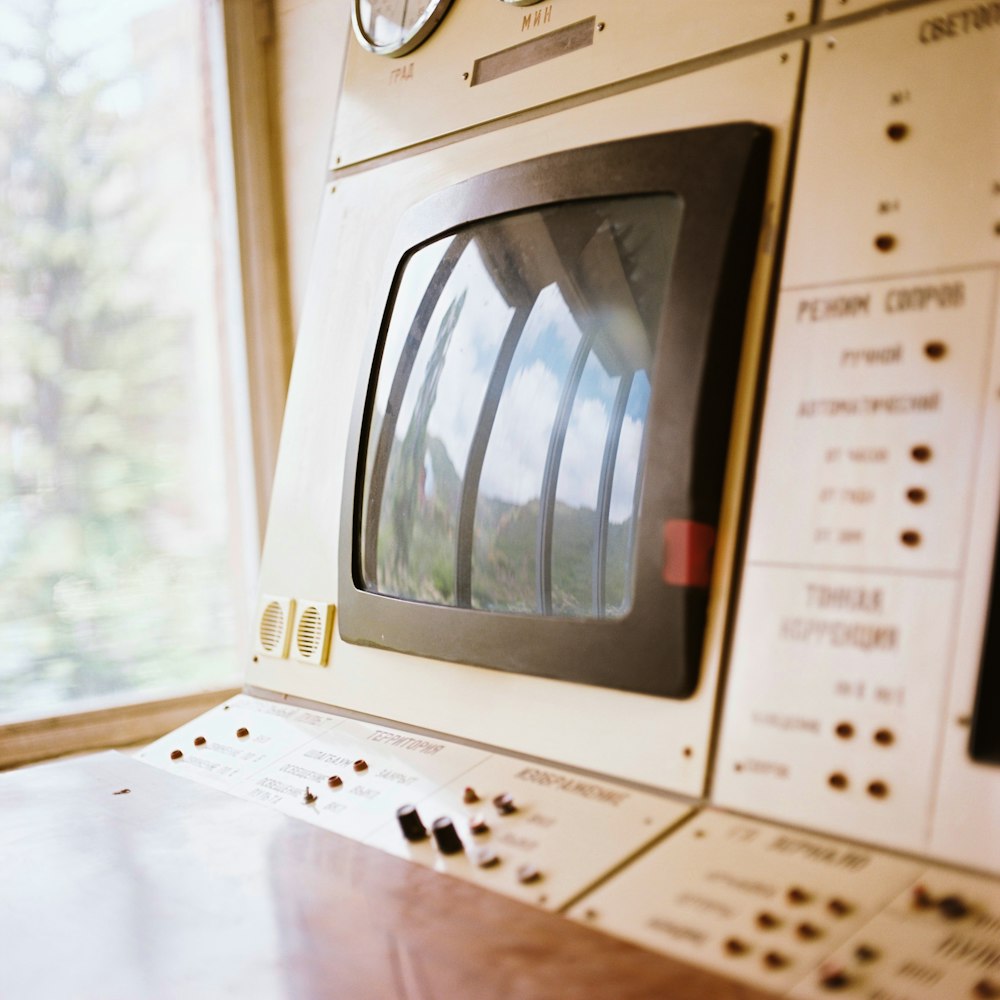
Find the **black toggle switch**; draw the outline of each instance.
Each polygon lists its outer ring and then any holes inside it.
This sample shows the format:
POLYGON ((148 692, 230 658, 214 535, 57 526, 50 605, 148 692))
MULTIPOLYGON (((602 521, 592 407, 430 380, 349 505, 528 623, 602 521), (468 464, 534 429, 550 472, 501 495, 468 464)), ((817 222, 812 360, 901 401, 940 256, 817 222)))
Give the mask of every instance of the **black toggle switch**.
POLYGON ((464 847, 451 819, 445 815, 435 820, 432 825, 432 832, 438 848, 443 854, 449 855, 458 853, 463 851, 464 847))
POLYGON ((414 805, 403 805, 397 809, 396 816, 405 839, 411 842, 418 842, 427 838, 427 831, 414 805))

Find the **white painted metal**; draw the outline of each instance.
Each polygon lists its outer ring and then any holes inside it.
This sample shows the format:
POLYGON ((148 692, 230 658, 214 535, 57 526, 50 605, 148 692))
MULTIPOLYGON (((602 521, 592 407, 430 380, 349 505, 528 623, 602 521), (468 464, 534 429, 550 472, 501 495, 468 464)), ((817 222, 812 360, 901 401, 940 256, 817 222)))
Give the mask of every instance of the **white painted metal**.
POLYGON ((867 841, 928 852, 999 871, 1000 770, 972 764, 966 750, 991 571, 998 498, 998 390, 996 180, 1000 175, 1000 94, 996 86, 1000 30, 974 29, 931 38, 928 26, 955 9, 948 3, 922 6, 818 36, 812 51, 748 541, 713 796, 718 803, 867 841))
POLYGON ((882 853, 707 809, 570 910, 571 917, 653 949, 782 994, 818 966, 837 947, 915 880, 922 869, 918 864, 882 853))
MULTIPOLYGON (((531 121, 343 179, 327 197, 289 398, 262 571, 263 591, 310 595, 336 604, 340 505, 346 438, 364 339, 381 318, 384 274, 397 263, 387 259, 389 243, 401 212, 430 193, 487 169, 559 149, 632 135, 729 120, 756 120, 775 132, 769 203, 780 202, 800 51, 798 44, 565 111, 546 120, 531 121)), ((262 656, 247 671, 252 685, 456 735, 692 795, 700 794, 704 785, 738 507, 740 481, 771 262, 766 238, 754 286, 727 499, 718 548, 716 579, 702 680, 691 699, 674 701, 448 663, 345 644, 335 635, 329 671, 317 671, 262 656)))
POLYGON ((386 60, 352 45, 347 58, 344 92, 339 106, 330 167, 345 166, 629 77, 677 64, 806 24, 810 6, 807 0, 743 0, 737 5, 724 0, 632 0, 556 0, 524 9, 492 1, 469 2, 456 3, 432 37, 404 60, 386 60), (593 17, 592 45, 474 86, 475 60, 531 41, 593 17))

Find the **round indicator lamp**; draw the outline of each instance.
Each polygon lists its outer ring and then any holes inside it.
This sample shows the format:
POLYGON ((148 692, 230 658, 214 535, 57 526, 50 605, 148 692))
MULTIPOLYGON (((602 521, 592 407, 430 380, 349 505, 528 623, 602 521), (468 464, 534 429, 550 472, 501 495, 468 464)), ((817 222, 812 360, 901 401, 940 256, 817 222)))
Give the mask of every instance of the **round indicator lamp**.
POLYGON ((445 16, 452 0, 353 0, 352 19, 356 37, 362 46, 375 54, 396 57, 402 56, 412 51, 429 36, 445 16))

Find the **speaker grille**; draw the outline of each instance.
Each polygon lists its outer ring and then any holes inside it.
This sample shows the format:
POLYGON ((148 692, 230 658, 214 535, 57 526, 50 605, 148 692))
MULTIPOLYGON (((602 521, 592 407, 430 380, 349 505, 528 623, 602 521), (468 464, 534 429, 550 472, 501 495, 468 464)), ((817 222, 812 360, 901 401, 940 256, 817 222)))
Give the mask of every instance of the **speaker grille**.
POLYGON ((310 658, 315 656, 322 645, 324 637, 324 624, 315 605, 309 605, 303 611, 299 619, 296 631, 295 640, 298 654, 305 658, 310 658))
POLYGON ((259 637, 261 646, 267 653, 275 653, 280 649, 285 629, 285 613, 280 603, 272 600, 266 606, 260 618, 259 625, 259 637))

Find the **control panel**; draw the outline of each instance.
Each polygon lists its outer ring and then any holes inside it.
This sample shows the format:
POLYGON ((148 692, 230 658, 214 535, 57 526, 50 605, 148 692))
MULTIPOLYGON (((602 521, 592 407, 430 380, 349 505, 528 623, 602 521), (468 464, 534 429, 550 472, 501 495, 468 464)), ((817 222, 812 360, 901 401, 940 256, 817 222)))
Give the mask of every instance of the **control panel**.
POLYGON ((571 917, 657 950, 779 994, 811 1000, 840 994, 880 1000, 955 1000, 1000 996, 1000 884, 965 873, 709 809, 700 813, 616 877, 573 905, 571 917))
POLYGON ((140 760, 273 808, 342 835, 546 909, 560 909, 628 857, 655 840, 689 813, 691 805, 595 778, 442 739, 241 694, 142 750, 140 760))
POLYGON ((952 4, 934 4, 834 29, 812 43, 784 270, 777 307, 747 546, 713 792, 715 802, 830 832, 1000 871, 1000 842, 994 834, 1000 809, 1000 770, 969 752, 979 675, 997 669, 983 652, 993 570, 1000 477, 1000 379, 997 301, 1000 254, 996 224, 1000 171, 994 70, 1000 57, 1000 33, 980 17, 959 19, 952 4))
MULTIPOLYGON (((356 0, 353 15, 364 40, 350 52, 275 480, 248 691, 145 749, 142 760, 369 845, 777 994, 810 999, 839 992, 875 1000, 1000 997, 1000 348, 1000 16, 994 4, 852 0, 604 4, 464 2, 409 6, 356 0), (394 232, 407 213, 502 168, 628 137, 741 121, 767 129, 772 151, 750 292, 700 675, 691 696, 665 699, 541 674, 515 674, 386 647, 378 635, 347 642, 338 629, 338 567, 355 565, 340 543, 342 523, 356 528, 341 489, 363 349, 398 293, 394 232)), ((442 321, 415 409, 428 418, 402 445, 419 458, 453 325, 442 321)), ((407 495, 419 501, 450 486, 441 463, 414 461, 407 495)), ((486 196, 463 219, 504 215, 486 196)), ((692 555, 674 548, 664 530, 664 566, 692 555)), ((478 433, 497 413, 468 418, 478 433)), ((559 404, 569 426, 571 390, 559 404)))

